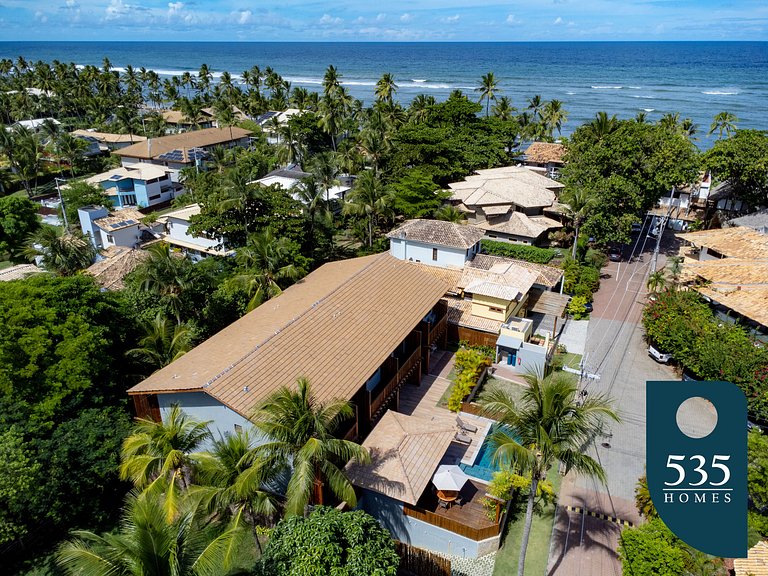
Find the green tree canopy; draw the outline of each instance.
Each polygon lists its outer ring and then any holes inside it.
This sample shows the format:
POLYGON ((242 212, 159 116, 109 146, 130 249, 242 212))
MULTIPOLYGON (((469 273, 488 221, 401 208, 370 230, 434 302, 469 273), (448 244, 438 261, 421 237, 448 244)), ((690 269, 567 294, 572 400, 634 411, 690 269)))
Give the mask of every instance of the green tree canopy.
POLYGON ((751 130, 737 130, 733 135, 725 139, 718 140, 714 145, 703 157, 704 166, 711 171, 717 180, 722 181, 729 180, 735 186, 736 192, 740 197, 754 208, 768 205, 768 135, 765 131, 751 130))
POLYGON ((0 544, 11 541, 26 534, 28 529, 25 519, 28 502, 27 493, 34 490, 40 478, 41 465, 33 460, 30 449, 21 433, 13 426, 0 433, 0 544))
POLYGON ((265 550, 261 564, 264 576, 292 576, 333 574, 339 576, 396 576, 399 560, 391 536, 373 517, 362 511, 344 512, 321 506, 306 518, 295 516, 284 519, 276 527, 265 550))
POLYGON ((60 185, 61 196, 64 202, 68 224, 74 228, 79 228, 79 222, 78 209, 90 205, 111 207, 111 202, 102 188, 88 183, 83 180, 74 180, 66 183, 66 185, 60 185))
POLYGON ((768 537, 768 435, 762 434, 757 430, 753 430, 748 437, 748 484, 750 499, 749 522, 752 528, 764 538, 768 537))
POLYGON ((619 555, 621 559, 624 573, 639 576, 679 576, 684 573, 685 563, 685 554, 679 544, 678 540, 660 519, 654 519, 646 524, 623 531, 619 546, 619 555))
POLYGON ((440 190, 429 173, 424 168, 413 168, 408 170, 396 181, 391 186, 393 197, 392 207, 397 214, 401 214, 407 218, 422 218, 432 216, 440 207, 448 195, 440 190))
POLYGON ((28 237, 39 229, 40 223, 37 214, 37 208, 35 204, 26 198, 15 196, 0 197, 0 259, 7 258, 15 262, 25 261, 22 252, 28 237))

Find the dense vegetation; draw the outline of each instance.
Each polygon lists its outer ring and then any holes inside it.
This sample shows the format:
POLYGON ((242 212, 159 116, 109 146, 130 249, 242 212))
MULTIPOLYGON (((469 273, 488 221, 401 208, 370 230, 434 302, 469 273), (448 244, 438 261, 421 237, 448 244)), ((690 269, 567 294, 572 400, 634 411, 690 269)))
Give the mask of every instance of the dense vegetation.
POLYGON ((489 240, 483 240, 482 245, 482 252, 493 255, 518 259, 541 264, 548 264, 555 256, 555 250, 527 245, 489 240))

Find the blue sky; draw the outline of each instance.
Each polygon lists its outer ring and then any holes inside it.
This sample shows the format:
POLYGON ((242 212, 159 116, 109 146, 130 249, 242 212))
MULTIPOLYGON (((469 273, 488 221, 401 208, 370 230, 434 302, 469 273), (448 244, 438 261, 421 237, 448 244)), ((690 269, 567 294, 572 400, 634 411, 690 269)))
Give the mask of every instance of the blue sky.
POLYGON ((768 40, 768 1, 758 0, 533 0, 499 2, 476 0, 394 0, 371 2, 348 0, 218 0, 163 1, 157 0, 0 0, 0 40, 179 40, 242 41, 471 41, 614 40, 768 40))

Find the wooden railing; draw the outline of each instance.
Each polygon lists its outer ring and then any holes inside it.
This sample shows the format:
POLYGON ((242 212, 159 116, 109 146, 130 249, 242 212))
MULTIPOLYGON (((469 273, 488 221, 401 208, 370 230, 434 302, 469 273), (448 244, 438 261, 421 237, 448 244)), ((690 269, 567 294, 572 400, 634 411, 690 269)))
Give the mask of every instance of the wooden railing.
POLYGON ((428 523, 450 531, 475 541, 480 541, 500 535, 500 524, 495 525, 482 528, 476 528, 463 524, 458 521, 451 518, 433 513, 406 503, 403 509, 405 515, 428 523))
POLYGON ((343 438, 344 440, 355 441, 357 440, 358 434, 358 424, 356 420, 354 424, 343 438))
POLYGON ((421 351, 419 347, 416 347, 408 358, 401 366, 398 370, 396 378, 400 383, 409 376, 415 366, 419 365, 421 358, 421 351))
MULTIPOLYGON (((376 397, 371 399, 369 403, 369 415, 372 419, 377 413, 383 404, 389 400, 400 384, 400 381, 396 373, 376 397)), ((372 395, 369 391, 369 397, 372 395)))
POLYGON ((405 380, 419 364, 421 359, 421 351, 417 344, 408 358, 403 362, 395 361, 396 372, 383 388, 368 393, 369 399, 369 418, 374 419, 377 414, 385 403, 390 399, 405 380), (372 393, 376 394, 375 398, 372 393))
POLYGON ((428 340, 428 345, 431 346, 447 331, 447 322, 448 318, 446 312, 435 325, 430 332, 428 340))

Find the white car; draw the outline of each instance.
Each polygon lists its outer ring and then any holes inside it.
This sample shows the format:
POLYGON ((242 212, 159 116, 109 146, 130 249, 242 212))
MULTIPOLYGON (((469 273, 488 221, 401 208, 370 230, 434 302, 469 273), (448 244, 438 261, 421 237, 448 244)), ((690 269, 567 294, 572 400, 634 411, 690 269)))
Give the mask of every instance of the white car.
POLYGON ((670 354, 663 353, 658 350, 651 344, 648 349, 649 355, 655 360, 660 363, 666 364, 672 359, 672 355, 670 354))

